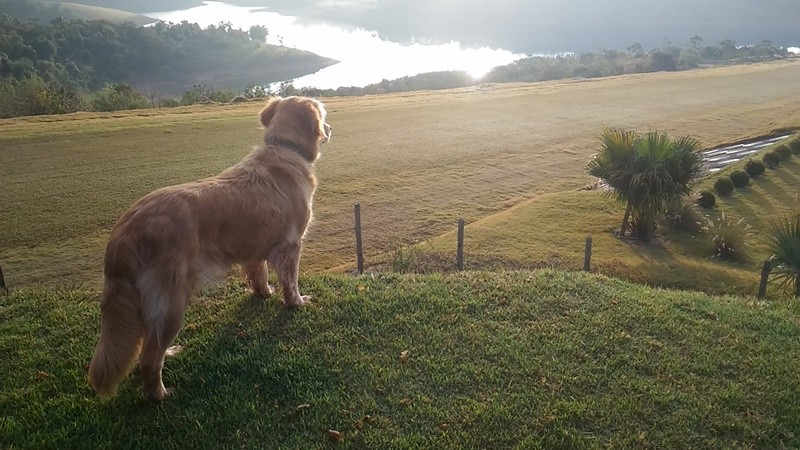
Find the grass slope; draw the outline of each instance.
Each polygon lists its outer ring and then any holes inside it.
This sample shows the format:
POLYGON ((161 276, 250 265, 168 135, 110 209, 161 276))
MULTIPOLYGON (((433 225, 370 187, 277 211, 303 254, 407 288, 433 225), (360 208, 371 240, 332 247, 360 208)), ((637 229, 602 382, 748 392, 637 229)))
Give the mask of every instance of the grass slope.
POLYGON ((222 448, 331 448, 328 429, 340 432, 340 448, 739 448, 791 448, 800 446, 800 327, 798 302, 759 303, 740 298, 656 290, 596 275, 545 270, 509 273, 466 273, 444 276, 387 276, 352 278, 333 275, 302 278, 303 290, 316 298, 313 304, 295 312, 284 310, 275 299, 251 299, 237 282, 200 296, 192 306, 178 341, 187 350, 167 362, 165 381, 178 390, 162 407, 145 403, 133 375, 113 400, 102 404, 85 382, 85 369, 99 333, 97 292, 80 290, 22 290, 0 298, 0 392, 0 448, 151 448, 206 447, 211 443, 222 448))
MULTIPOLYGON (((710 258, 714 253, 710 235, 703 232, 694 233, 674 231, 661 227, 658 231, 663 237, 649 245, 618 240, 612 234, 619 229, 625 206, 598 190, 562 192, 542 195, 502 212, 469 224, 465 231, 465 264, 467 268, 508 267, 554 267, 577 270, 583 265, 585 237, 589 235, 593 238, 592 271, 653 285, 718 293, 752 294, 756 292, 763 261, 771 255, 767 247, 769 226, 778 217, 800 210, 800 158, 794 157, 775 169, 768 169, 764 176, 752 180, 750 186, 737 190, 731 197, 717 199, 717 206, 711 211, 697 209, 702 214, 716 219, 722 211, 735 221, 742 217, 751 226, 746 261, 735 263, 710 258)), ((418 246, 418 252, 408 266, 424 266, 426 254, 455 255, 456 237, 453 231, 418 246)), ((716 174, 705 177, 696 187, 697 191, 712 190, 715 180, 743 167, 746 161, 741 161, 716 174)), ((377 260, 388 263, 398 256, 389 254, 377 260)), ((770 289, 769 295, 779 296, 787 293, 770 289)))
MULTIPOLYGON (((302 270, 307 272, 328 269, 353 261, 353 203, 362 203, 365 252, 368 260, 399 246, 428 239, 453 229, 459 216, 471 223, 540 195, 574 189, 588 182, 584 166, 596 148, 596 136, 605 125, 697 136, 708 147, 800 124, 800 105, 788 94, 800 78, 800 61, 690 71, 528 84, 493 85, 449 91, 325 99, 335 133, 317 166, 320 187, 315 198, 315 221, 306 240, 302 270)), ((135 199, 158 187, 208 176, 239 160, 260 138, 256 117, 260 104, 238 105, 0 120, 0 177, 3 181, 0 197, 0 263, 11 286, 74 283, 99 284, 104 243, 110 226, 135 199)))

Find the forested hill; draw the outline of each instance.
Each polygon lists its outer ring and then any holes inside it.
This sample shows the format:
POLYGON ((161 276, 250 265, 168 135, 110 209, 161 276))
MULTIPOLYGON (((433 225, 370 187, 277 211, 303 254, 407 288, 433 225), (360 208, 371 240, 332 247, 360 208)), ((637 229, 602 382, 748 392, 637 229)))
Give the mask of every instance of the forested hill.
MULTIPOLYGON (((234 29, 227 23, 202 29, 198 24, 168 24, 160 22, 152 26, 142 27, 129 22, 117 23, 105 20, 88 20, 57 18, 48 23, 16 19, 2 13, 4 4, 9 0, 0 0, 0 83, 11 83, 38 78, 47 83, 55 83, 59 89, 82 91, 101 89, 106 83, 125 83, 148 95, 178 95, 196 85, 209 85, 221 88, 241 89, 251 84, 264 84, 312 73, 336 61, 309 52, 269 45, 264 42, 267 31, 263 26, 246 31, 234 29)), ((10 0, 18 5, 20 0, 10 0)))

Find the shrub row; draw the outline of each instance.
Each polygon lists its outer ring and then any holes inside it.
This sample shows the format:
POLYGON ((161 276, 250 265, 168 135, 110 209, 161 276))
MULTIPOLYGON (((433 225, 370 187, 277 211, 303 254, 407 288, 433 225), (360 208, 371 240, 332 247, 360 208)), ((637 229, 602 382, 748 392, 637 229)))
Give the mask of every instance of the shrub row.
MULTIPOLYGON (((800 155, 800 135, 787 142, 779 144, 769 151, 764 154, 761 161, 751 159, 747 161, 743 170, 732 171, 728 177, 721 177, 714 183, 714 189, 718 195, 725 197, 731 195, 735 188, 742 188, 747 186, 750 182, 751 177, 759 177, 765 173, 766 168, 776 169, 781 162, 785 162, 791 159, 793 155, 800 155)), ((702 203, 706 204, 710 203, 711 207, 715 203, 707 199, 702 203)), ((702 198, 704 194, 712 194, 709 192, 703 192, 700 197, 702 198)), ((698 198, 698 205, 702 205, 698 198)))

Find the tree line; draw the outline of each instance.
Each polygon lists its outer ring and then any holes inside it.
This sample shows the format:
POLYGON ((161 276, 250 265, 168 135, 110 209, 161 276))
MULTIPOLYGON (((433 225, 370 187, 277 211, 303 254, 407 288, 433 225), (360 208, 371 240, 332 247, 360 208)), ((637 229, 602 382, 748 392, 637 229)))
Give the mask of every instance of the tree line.
MULTIPOLYGON (((59 17, 46 24, 14 18, 6 14, 0 14, 0 117, 65 113, 84 110, 122 109, 164 105, 163 92, 175 91, 175 86, 191 86, 199 77, 224 71, 249 74, 263 73, 282 61, 293 67, 306 66, 315 71, 324 66, 323 59, 311 53, 266 44, 267 28, 255 25, 246 31, 234 29, 229 22, 205 28, 185 21, 178 24, 159 22, 147 27, 101 20, 84 20, 59 17)), ((176 99, 166 99, 167 106, 178 103, 176 99)), ((23 0, 10 0, 14 3, 27 3, 23 0)))
MULTIPOLYGON (((646 72, 683 70, 704 66, 788 58, 788 51, 765 40, 756 45, 742 46, 731 40, 725 40, 716 45, 704 45, 702 37, 694 36, 685 47, 679 48, 666 41, 662 47, 647 51, 636 42, 624 51, 601 49, 596 52, 550 56, 531 56, 494 69, 477 81, 463 71, 435 72, 382 81, 365 87, 341 87, 337 89, 295 88, 291 81, 284 82, 270 92, 264 73, 287 62, 316 70, 325 65, 317 55, 265 44, 268 31, 264 26, 254 26, 246 31, 233 28, 229 22, 204 28, 185 21, 179 24, 159 22, 147 27, 106 21, 57 18, 46 24, 0 15, 0 117, 66 113, 83 110, 102 111, 185 105, 201 102, 227 102, 270 95, 348 96, 463 87, 483 83, 529 82, 578 77, 587 78, 646 72), (239 88, 209 86, 197 82, 198 75, 225 71, 248 74, 262 83, 238 83, 239 88)), ((0 6, 5 4, 34 5, 29 0, 0 0, 0 6)))

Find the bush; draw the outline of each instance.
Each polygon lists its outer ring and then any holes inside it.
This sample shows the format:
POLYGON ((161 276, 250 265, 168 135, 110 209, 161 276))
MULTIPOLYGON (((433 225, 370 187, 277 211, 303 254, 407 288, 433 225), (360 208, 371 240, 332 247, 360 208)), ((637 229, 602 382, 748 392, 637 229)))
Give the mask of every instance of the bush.
POLYGON ((712 257, 727 261, 742 261, 746 259, 747 238, 750 234, 748 225, 744 222, 744 217, 736 221, 727 218, 723 211, 717 220, 707 217, 705 231, 710 234, 713 252, 712 257))
POLYGON ((702 229, 703 216, 699 213, 694 204, 690 201, 684 201, 680 203, 672 206, 668 210, 662 222, 668 228, 675 230, 690 232, 696 232, 702 229))
POLYGON ((733 191, 735 187, 730 177, 722 177, 717 180, 714 185, 714 188, 718 195, 725 197, 730 195, 733 191))
POLYGON ((788 144, 791 150, 794 155, 800 155, 800 135, 789 142, 788 144))
POLYGON ((93 111, 115 111, 122 110, 139 109, 148 107, 148 103, 146 99, 129 85, 125 84, 120 84, 106 83, 104 87, 95 93, 91 102, 93 111))
POLYGON ((792 155, 792 151, 787 144, 781 144, 776 147, 774 151, 779 157, 781 161, 787 161, 791 159, 792 155))
POLYGON ((763 162, 757 160, 749 159, 745 166, 745 170, 748 175, 752 177, 757 177, 763 175, 766 169, 766 167, 763 162))
POLYGON ((709 209, 715 206, 716 200, 716 196, 712 192, 708 191, 704 191, 699 194, 697 201, 697 205, 705 209, 709 209))
POLYGON ((745 187, 749 184, 750 180, 750 176, 745 172, 740 170, 737 170, 732 172, 729 176, 733 184, 737 188, 741 188, 745 187))
POLYGON ((763 161, 767 167, 773 169, 777 167, 780 163, 781 159, 779 155, 773 150, 766 153, 763 157, 763 161))

